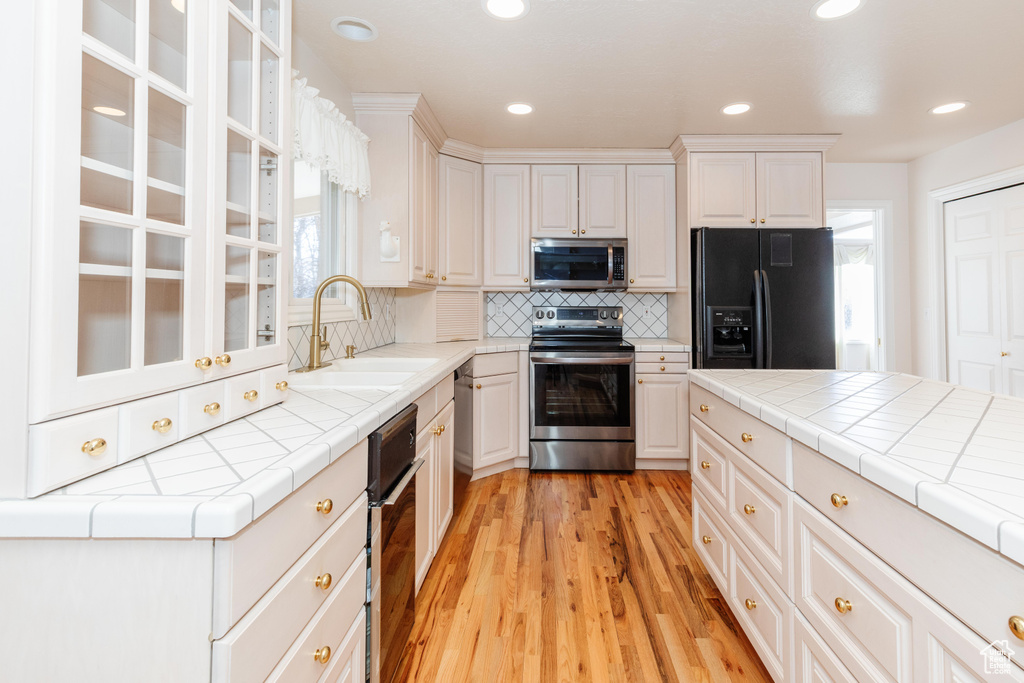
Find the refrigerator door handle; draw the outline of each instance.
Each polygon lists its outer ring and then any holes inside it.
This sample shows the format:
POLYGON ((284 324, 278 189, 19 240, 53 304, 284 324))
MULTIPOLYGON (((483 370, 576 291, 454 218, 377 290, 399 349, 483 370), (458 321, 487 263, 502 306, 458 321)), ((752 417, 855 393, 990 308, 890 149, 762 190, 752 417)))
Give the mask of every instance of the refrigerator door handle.
POLYGON ((754 320, 754 333, 752 337, 754 341, 754 368, 760 369, 765 367, 763 360, 763 342, 762 295, 761 278, 760 271, 755 270, 753 274, 754 320))
POLYGON ((767 272, 761 269, 760 274, 763 286, 764 300, 764 318, 765 322, 764 326, 765 352, 765 368, 772 368, 772 327, 770 287, 767 272))

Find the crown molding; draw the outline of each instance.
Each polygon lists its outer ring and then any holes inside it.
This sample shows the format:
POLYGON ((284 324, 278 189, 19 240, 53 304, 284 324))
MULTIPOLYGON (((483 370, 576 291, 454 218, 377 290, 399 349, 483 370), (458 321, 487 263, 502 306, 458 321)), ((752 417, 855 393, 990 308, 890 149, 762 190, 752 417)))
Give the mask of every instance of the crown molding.
POLYGON ((682 141, 683 136, 676 136, 673 140, 669 148, 669 152, 670 152, 674 161, 679 162, 684 157, 687 150, 682 141))
POLYGON ((447 136, 441 124, 427 103, 421 93, 352 93, 353 107, 357 113, 407 113, 418 124, 435 148, 440 149, 444 144, 447 136))
POLYGON ((836 134, 829 135, 679 135, 670 148, 674 158, 678 160, 685 152, 734 152, 811 151, 824 152, 831 148, 838 140, 840 136, 836 134))
POLYGON ((450 138, 448 138, 439 150, 440 153, 477 163, 484 163, 487 150, 482 147, 450 138))
POLYGON ((673 160, 670 151, 663 149, 578 148, 486 148, 452 139, 448 139, 440 150, 441 153, 480 163, 495 164, 672 164, 673 160))

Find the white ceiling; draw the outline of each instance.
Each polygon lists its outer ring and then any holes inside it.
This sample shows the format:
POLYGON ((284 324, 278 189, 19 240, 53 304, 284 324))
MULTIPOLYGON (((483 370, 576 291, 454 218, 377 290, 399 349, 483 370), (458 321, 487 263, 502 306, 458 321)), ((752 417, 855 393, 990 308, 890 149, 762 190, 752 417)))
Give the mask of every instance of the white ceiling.
POLYGON ((1024 0, 865 0, 860 10, 842 19, 822 23, 809 16, 814 0, 531 0, 531 12, 520 21, 500 22, 484 14, 479 0, 295 0, 294 32, 328 63, 353 92, 421 92, 451 138, 487 147, 668 147, 677 134, 750 134, 841 133, 843 138, 829 154, 829 161, 906 161, 1024 117, 1024 0), (370 44, 347 41, 331 32, 329 20, 344 14, 373 22, 381 36, 370 44), (973 104, 961 112, 940 116, 929 114, 928 108, 961 98, 973 104), (749 113, 731 118, 720 113, 720 107, 739 100, 755 105, 749 113), (509 115, 503 107, 513 101, 531 102, 537 110, 526 117, 509 115))

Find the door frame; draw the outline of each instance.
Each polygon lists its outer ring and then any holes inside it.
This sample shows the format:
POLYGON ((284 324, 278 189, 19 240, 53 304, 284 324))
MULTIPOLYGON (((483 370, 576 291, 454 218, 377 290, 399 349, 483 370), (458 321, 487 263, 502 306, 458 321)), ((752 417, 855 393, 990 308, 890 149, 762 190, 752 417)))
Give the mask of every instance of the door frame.
POLYGON ((876 234, 875 239, 875 271, 876 307, 880 302, 882 310, 876 310, 876 333, 883 342, 877 348, 876 364, 878 371, 894 371, 896 357, 895 346, 895 315, 894 292, 890 285, 893 281, 893 202, 889 200, 827 200, 825 206, 826 219, 829 211, 871 211, 875 213, 876 234))
POLYGON ((1018 166, 1010 169, 929 191, 927 216, 928 226, 928 254, 934 268, 930 295, 932 299, 931 309, 935 311, 932 329, 933 349, 933 376, 941 381, 948 381, 948 365, 946 293, 944 204, 948 202, 1024 183, 1024 166, 1018 166))

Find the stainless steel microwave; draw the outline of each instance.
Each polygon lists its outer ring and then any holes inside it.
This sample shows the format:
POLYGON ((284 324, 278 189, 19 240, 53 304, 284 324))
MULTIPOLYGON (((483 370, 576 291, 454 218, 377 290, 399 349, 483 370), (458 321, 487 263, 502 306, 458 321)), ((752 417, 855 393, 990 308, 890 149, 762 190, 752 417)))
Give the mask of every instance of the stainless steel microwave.
POLYGON ((541 239, 533 238, 531 242, 531 290, 547 291, 570 290, 598 291, 627 290, 627 240, 583 239, 541 239))

